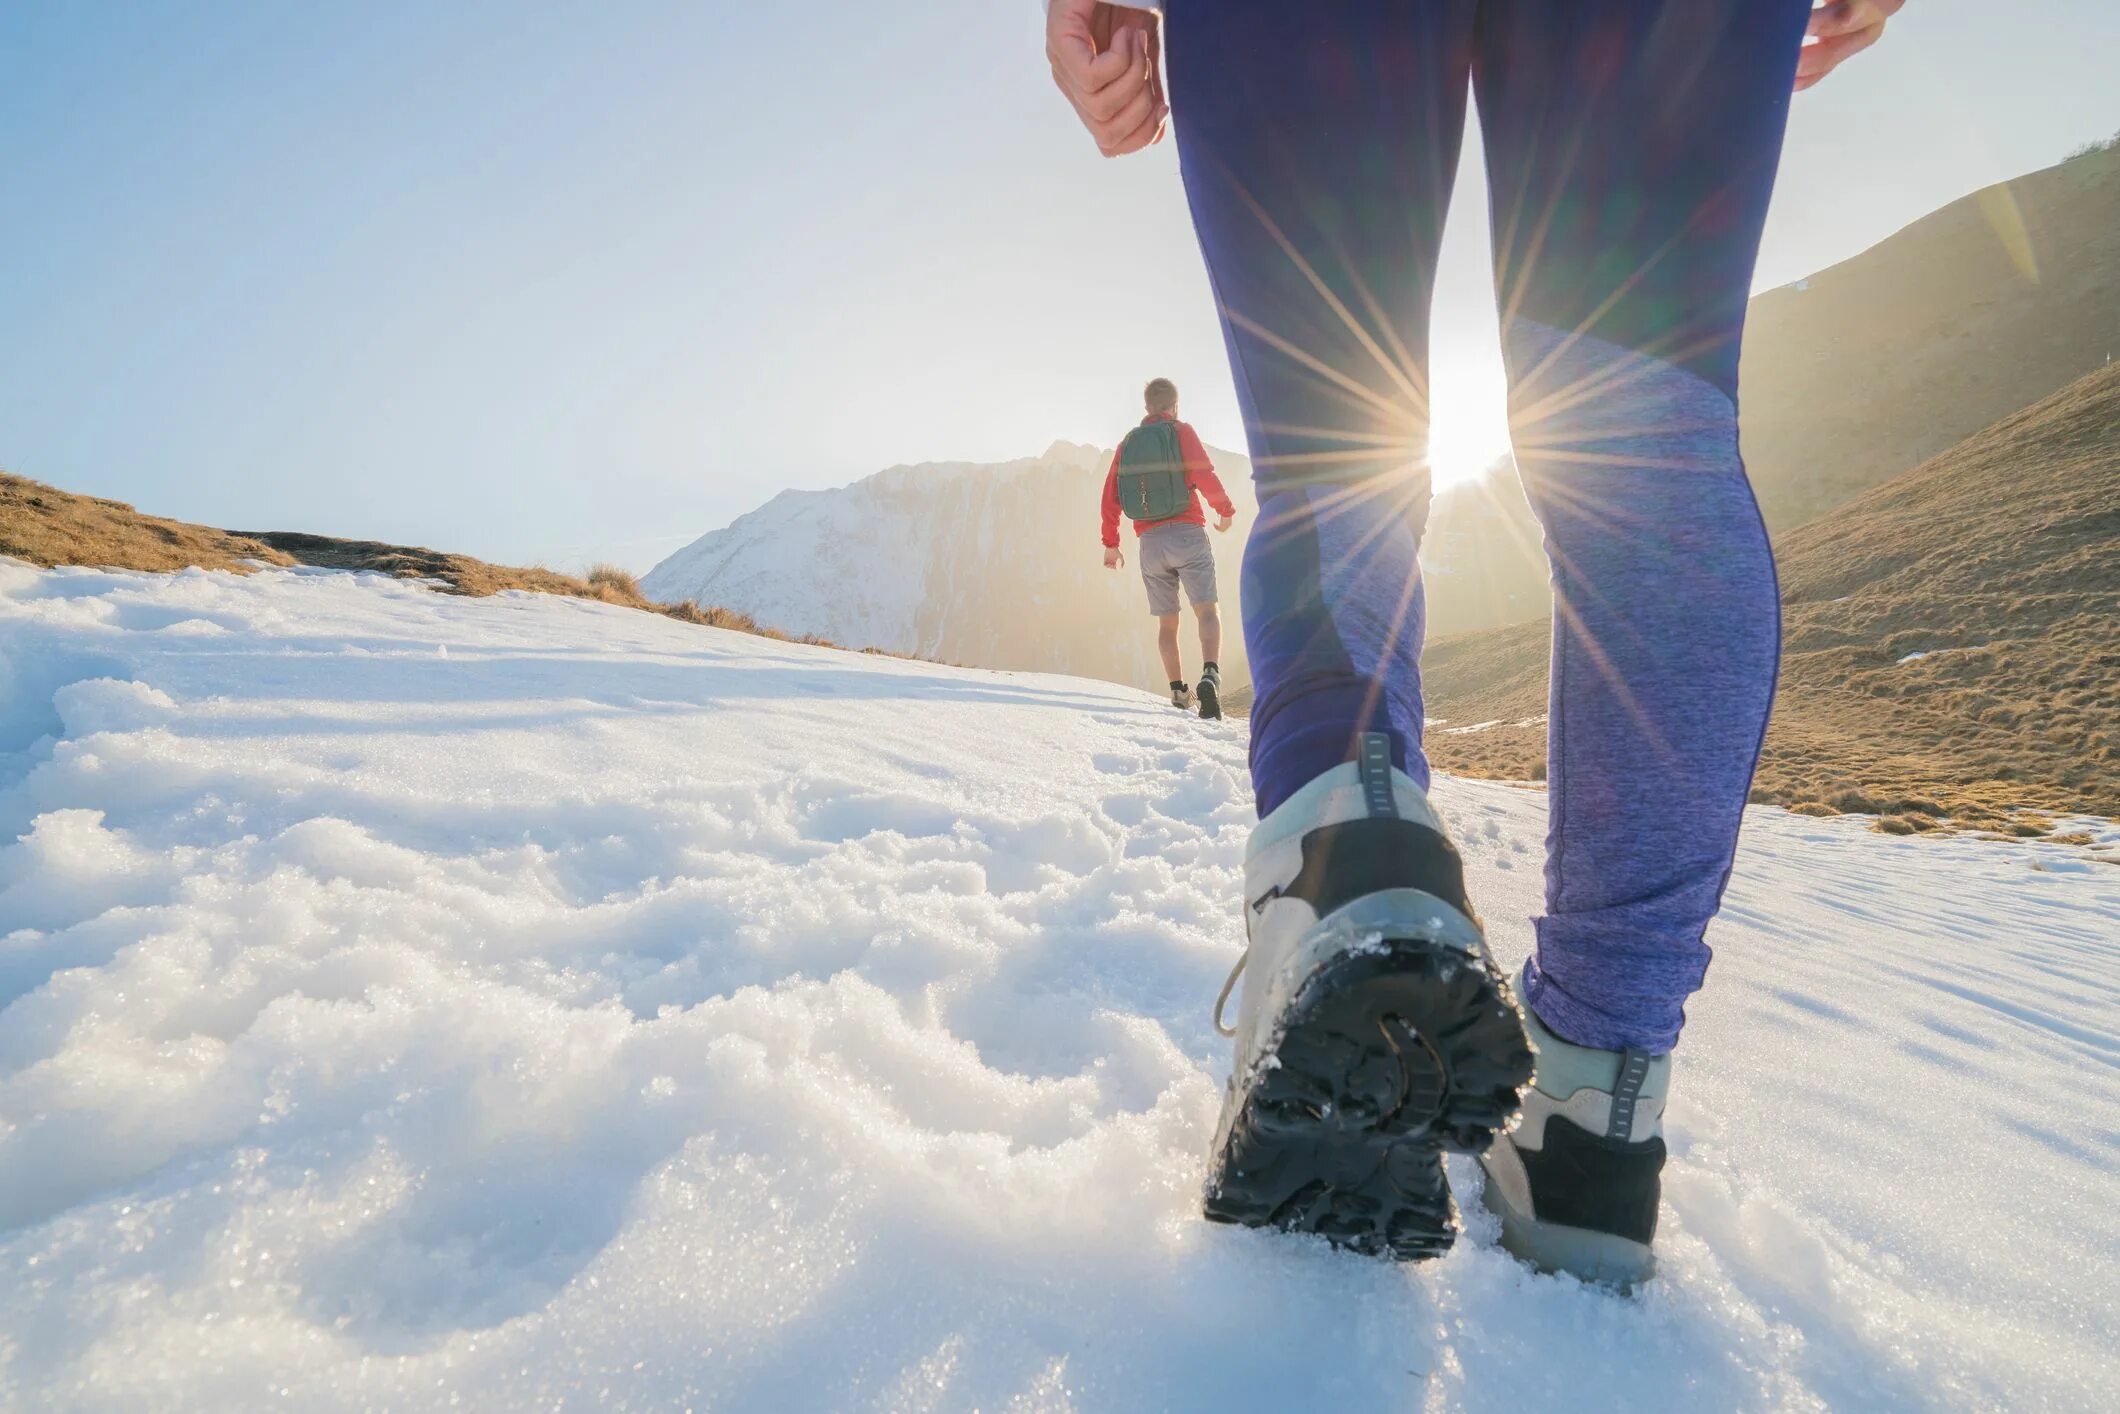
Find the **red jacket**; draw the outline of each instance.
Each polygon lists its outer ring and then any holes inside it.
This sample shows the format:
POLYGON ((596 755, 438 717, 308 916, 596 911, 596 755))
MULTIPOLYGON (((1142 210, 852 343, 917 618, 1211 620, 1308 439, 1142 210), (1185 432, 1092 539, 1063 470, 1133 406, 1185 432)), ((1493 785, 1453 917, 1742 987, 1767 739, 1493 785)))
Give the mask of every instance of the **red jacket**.
MULTIPOLYGON (((1176 423, 1181 455, 1191 493, 1187 508, 1175 516, 1152 522, 1134 522, 1137 537, 1147 525, 1183 523, 1205 526, 1206 521, 1201 502, 1202 494, 1219 516, 1234 517, 1235 508, 1214 470, 1202 443, 1191 426, 1166 413, 1143 418, 1142 426, 1157 420, 1170 420, 1176 423)), ((1116 548, 1120 544, 1118 526, 1122 511, 1116 484, 1119 458, 1116 451, 1102 494, 1101 528, 1102 542, 1107 548, 1116 548)))

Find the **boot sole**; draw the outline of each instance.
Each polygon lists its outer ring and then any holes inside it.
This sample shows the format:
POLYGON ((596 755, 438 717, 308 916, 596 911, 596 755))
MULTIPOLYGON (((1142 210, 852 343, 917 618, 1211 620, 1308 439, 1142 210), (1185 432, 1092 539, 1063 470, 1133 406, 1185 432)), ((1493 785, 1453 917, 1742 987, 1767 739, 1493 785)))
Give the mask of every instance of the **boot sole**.
POLYGON ((1434 939, 1385 937, 1325 962, 1298 988, 1282 1037, 1253 1072, 1248 1093, 1233 1114, 1208 1183, 1204 1211, 1211 1220, 1322 1235, 1339 1247, 1400 1260, 1421 1260, 1447 1252, 1457 1233, 1442 1151, 1482 1153, 1514 1113, 1533 1069, 1532 1054, 1504 980, 1487 959, 1434 939))
POLYGON ((1204 719, 1220 719, 1223 715, 1219 702, 1218 691, 1214 685, 1203 682, 1197 691, 1200 717, 1204 719))

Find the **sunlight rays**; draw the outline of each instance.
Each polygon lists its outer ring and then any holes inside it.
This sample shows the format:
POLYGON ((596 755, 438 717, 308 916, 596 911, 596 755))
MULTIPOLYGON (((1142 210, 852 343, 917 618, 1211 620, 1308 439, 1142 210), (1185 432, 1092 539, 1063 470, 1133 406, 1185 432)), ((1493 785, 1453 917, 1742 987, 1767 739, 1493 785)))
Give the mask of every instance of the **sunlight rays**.
POLYGON ((1396 355, 1387 352, 1306 259, 1244 184, 1227 174, 1239 197, 1286 258, 1345 329, 1401 389, 1417 416, 1425 421, 1428 408, 1426 371, 1412 356, 1345 255, 1344 249, 1336 239, 1327 242, 1341 261, 1341 271, 1376 318, 1385 339, 1393 345, 1396 355))
MULTIPOLYGON (((1234 173, 1221 173, 1266 234, 1316 303, 1276 329, 1259 313, 1221 304, 1228 325, 1277 362, 1270 375, 1314 394, 1313 406, 1342 411, 1320 423, 1258 420, 1248 428, 1266 487, 1291 493, 1286 505, 1263 504, 1254 534, 1316 533, 1333 558, 1320 566, 1320 592, 1333 599, 1335 580, 1389 573, 1403 582, 1366 586, 1390 603, 1356 731, 1369 730, 1396 663, 1411 661, 1421 627, 1422 576, 1416 555, 1374 554, 1383 536, 1422 534, 1434 482, 1439 404, 1417 324, 1427 310, 1403 310, 1395 318, 1338 239, 1326 232, 1302 249, 1234 173), (1327 332, 1309 341, 1287 331, 1313 325, 1327 332)), ((1650 530, 1637 513, 1604 502, 1568 468, 1688 472, 1727 466, 1721 448, 1668 450, 1661 444, 1718 430, 1720 417, 1669 405, 1652 383, 1715 351, 1731 337, 1678 326, 1606 358, 1580 357, 1607 317, 1651 278, 1716 203, 1712 197, 1627 272, 1605 284, 1585 314, 1533 358, 1508 359, 1508 329, 1523 316, 1541 255, 1565 205, 1564 182, 1542 193, 1521 186, 1494 212, 1497 251, 1519 251, 1514 267, 1496 269, 1508 384, 1503 413, 1517 460, 1538 467, 1539 491, 1550 511, 1622 536, 1650 530), (1556 372, 1588 364, 1563 380, 1556 372)), ((1553 566, 1556 660, 1590 668, 1654 755, 1669 761, 1674 749, 1614 666, 1614 645, 1600 643, 1590 621, 1624 623, 1548 535, 1535 547, 1506 512, 1491 520, 1524 553, 1541 550, 1553 566)), ((1453 470, 1500 510, 1467 435, 1451 446, 1453 470)), ((1586 138, 1572 134, 1563 167, 1574 167, 1586 138)), ((1338 633, 1329 608, 1319 635, 1338 633)))

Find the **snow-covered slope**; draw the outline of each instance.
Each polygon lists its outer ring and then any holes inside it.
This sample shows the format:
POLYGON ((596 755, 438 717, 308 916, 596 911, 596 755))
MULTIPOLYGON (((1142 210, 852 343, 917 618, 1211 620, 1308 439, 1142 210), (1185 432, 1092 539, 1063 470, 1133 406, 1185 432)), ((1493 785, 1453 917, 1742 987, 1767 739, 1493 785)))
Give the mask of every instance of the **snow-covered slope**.
POLYGON ((928 564, 942 500, 959 497, 982 475, 1005 482, 1030 473, 1039 463, 1027 461, 991 468, 955 463, 890 468, 847 487, 824 490, 787 489, 723 529, 711 532, 667 557, 642 578, 643 592, 664 602, 688 598, 738 608, 778 630, 904 653, 931 652, 935 645, 922 643, 920 613, 926 594, 928 564))
MULTIPOLYGON (((371 576, 37 573, 0 562, 0 1135, 0 1404, 10 1408, 750 1408, 1655 1409, 2095 1407, 2115 1388, 2120 1307, 2120 871, 2066 846, 1879 838, 1854 822, 1756 812, 1679 1070, 1660 1280, 1633 1300, 1530 1274, 1498 1252, 1482 1216, 1449 1258, 1408 1270, 1197 1220, 1197 1189, 1226 1059, 1207 1008, 1241 937, 1233 896, 1249 813, 1240 724, 1204 724, 1126 689, 835 654, 552 597, 458 600, 371 576)), ((1500 951, 1521 958, 1538 892, 1539 793, 1455 780, 1441 787, 1500 951)))
MULTIPOLYGON (((1058 441, 1044 455, 998 464, 940 463, 895 467, 839 489, 782 492, 763 507, 681 549, 643 576, 643 591, 660 600, 692 599, 742 610, 780 631, 979 666, 1062 671, 1145 685, 1161 680, 1138 575, 1105 571, 1097 538, 1098 504, 1110 452, 1058 441)), ((1219 541, 1227 596, 1233 600, 1241 532, 1219 541)), ((1219 452, 1216 459, 1235 485, 1250 474, 1242 458, 1219 452)))

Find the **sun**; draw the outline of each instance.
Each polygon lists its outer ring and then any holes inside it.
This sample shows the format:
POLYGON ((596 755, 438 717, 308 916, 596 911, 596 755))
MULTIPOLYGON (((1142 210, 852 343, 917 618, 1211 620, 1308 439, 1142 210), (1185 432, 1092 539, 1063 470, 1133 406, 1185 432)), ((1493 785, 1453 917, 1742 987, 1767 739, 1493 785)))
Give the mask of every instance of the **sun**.
POLYGON ((1498 349, 1485 355, 1476 352, 1448 353, 1438 349, 1431 370, 1429 456, 1434 486, 1439 489, 1475 481, 1496 461, 1510 451, 1507 405, 1507 386, 1498 349))

